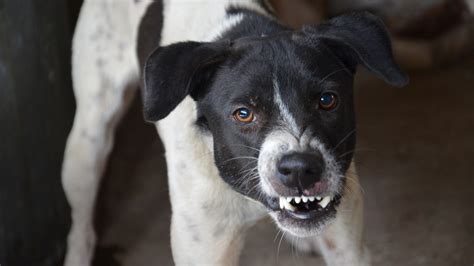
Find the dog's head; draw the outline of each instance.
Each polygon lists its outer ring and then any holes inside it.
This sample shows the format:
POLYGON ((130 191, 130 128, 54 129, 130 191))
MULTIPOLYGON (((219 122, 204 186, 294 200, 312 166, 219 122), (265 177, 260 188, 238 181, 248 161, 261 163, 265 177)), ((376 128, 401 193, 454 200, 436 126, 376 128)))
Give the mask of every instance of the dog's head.
POLYGON ((407 83, 407 78, 400 70, 393 60, 389 36, 380 20, 366 12, 338 17, 316 27, 307 27, 299 31, 290 31, 271 36, 205 43, 185 42, 159 48, 149 56, 145 69, 145 89, 144 93, 145 115, 148 120, 156 121, 165 117, 189 94, 196 101, 198 109, 196 125, 203 128, 212 135, 215 162, 223 179, 237 191, 264 204, 282 229, 299 236, 307 236, 319 231, 324 224, 334 216, 345 186, 345 174, 351 162, 355 144, 355 119, 353 101, 353 77, 357 64, 361 64, 372 72, 392 85, 401 86, 407 83))

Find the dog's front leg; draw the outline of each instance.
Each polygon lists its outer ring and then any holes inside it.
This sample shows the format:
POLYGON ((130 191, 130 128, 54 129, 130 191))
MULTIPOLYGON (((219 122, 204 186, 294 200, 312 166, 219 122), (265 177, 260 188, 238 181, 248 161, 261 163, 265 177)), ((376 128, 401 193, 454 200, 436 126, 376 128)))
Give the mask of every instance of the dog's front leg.
POLYGON ((107 4, 106 1, 85 1, 82 7, 73 40, 72 74, 77 107, 73 127, 69 135, 64 155, 62 171, 62 183, 68 201, 71 207, 72 224, 68 238, 68 246, 64 264, 68 266, 90 266, 94 252, 96 239, 93 222, 95 203, 102 176, 106 168, 108 156, 112 149, 114 142, 115 129, 136 93, 139 78, 138 67, 132 42, 134 33, 127 31, 128 27, 121 26, 129 21, 126 15, 128 11, 128 3, 107 4), (106 17, 102 14, 114 14, 106 17))
MULTIPOLYGON (((183 205, 183 209, 175 211, 172 216, 171 237, 173 256, 176 265, 238 265, 239 256, 243 242, 245 231, 245 226, 234 222, 231 217, 219 217, 213 216, 205 217, 205 212, 197 213, 193 210, 187 210, 183 205)), ((218 213, 220 211, 214 210, 218 213)))
POLYGON ((197 186, 197 190, 184 195, 175 189, 171 189, 172 215, 171 238, 173 257, 176 265, 238 265, 239 257, 243 242, 246 229, 254 223, 260 216, 247 213, 247 210, 256 210, 254 204, 223 185, 213 184, 206 182, 197 186))
POLYGON ((252 225, 266 213, 261 205, 247 199, 231 189, 215 172, 204 176, 195 165, 190 165, 192 160, 184 160, 185 156, 174 156, 171 152, 167 154, 170 195, 172 208, 171 241, 173 257, 176 265, 238 265, 239 255, 242 247, 246 229, 252 225))

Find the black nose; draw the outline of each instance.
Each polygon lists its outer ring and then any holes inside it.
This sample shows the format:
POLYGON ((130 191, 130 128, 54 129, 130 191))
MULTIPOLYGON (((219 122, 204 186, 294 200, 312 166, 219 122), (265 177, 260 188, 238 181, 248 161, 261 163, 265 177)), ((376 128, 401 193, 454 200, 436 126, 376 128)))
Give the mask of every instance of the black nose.
POLYGON ((306 189, 320 180, 324 167, 324 162, 322 156, 319 152, 313 152, 309 153, 293 153, 285 155, 281 159, 278 164, 277 168, 279 173, 278 176, 283 184, 289 187, 294 187, 302 189, 306 189))

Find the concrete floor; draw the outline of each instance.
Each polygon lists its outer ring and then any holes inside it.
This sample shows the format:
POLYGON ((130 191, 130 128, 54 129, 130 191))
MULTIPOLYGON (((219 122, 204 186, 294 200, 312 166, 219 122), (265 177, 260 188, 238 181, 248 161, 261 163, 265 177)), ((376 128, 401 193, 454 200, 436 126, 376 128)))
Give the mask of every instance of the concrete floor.
MULTIPOLYGON (((465 62, 443 69, 411 75, 411 85, 402 89, 391 88, 364 72, 359 75, 356 84, 356 99, 358 123, 358 147, 356 158, 365 197, 365 230, 366 241, 372 253, 374 265, 474 265, 474 58, 465 62)), ((169 241, 170 209, 161 147, 152 126, 143 124, 139 107, 137 103, 125 119, 117 138, 118 145, 115 149, 102 187, 97 210, 96 224, 100 239, 95 261, 95 266, 126 266, 173 265, 169 241)), ((258 225, 248 234, 245 250, 242 254, 241 265, 324 265, 321 258, 299 254, 283 240, 279 249, 279 237, 275 240, 276 230, 267 219, 258 225)))

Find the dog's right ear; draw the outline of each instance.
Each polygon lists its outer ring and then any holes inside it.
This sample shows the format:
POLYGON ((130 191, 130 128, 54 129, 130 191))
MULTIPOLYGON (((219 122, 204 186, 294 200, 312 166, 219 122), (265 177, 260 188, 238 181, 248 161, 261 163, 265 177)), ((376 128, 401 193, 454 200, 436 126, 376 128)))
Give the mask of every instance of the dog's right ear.
POLYGON ((350 70, 354 72, 357 64, 361 64, 377 76, 381 78, 391 85, 400 87, 405 86, 408 82, 408 77, 400 68, 397 64, 392 53, 392 48, 389 33, 381 19, 367 12, 357 12, 338 16, 320 25, 304 27, 302 31, 311 43, 315 43, 319 40, 343 61, 350 70))
POLYGON ((225 59, 230 52, 231 43, 223 41, 221 42, 206 43, 194 42, 182 42, 163 47, 158 48, 150 54, 145 64, 144 75, 144 88, 143 92, 144 114, 146 120, 151 121, 156 121, 166 117, 188 94, 194 98, 209 83, 218 67, 225 59))

